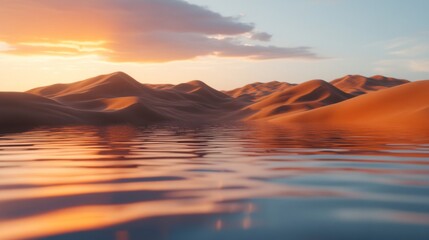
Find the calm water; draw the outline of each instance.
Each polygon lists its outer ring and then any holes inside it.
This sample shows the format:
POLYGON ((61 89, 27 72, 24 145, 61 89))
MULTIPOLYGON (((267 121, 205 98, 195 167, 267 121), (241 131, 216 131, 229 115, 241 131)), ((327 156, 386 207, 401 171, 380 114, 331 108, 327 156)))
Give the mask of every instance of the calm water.
POLYGON ((144 239, 374 239, 429 239, 429 133, 419 132, 412 133, 357 131, 290 129, 271 126, 211 126, 195 128, 167 127, 134 128, 127 126, 106 127, 77 127, 42 129, 27 132, 0 135, 0 239, 119 240, 144 239))

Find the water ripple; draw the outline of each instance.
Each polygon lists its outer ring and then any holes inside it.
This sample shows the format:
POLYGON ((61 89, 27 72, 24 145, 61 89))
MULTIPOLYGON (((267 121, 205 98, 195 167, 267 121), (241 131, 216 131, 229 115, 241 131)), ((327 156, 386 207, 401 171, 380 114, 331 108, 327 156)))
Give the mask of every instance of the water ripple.
POLYGON ((201 239, 200 232, 215 239, 235 239, 239 236, 263 236, 274 238, 281 236, 299 240, 306 231, 318 232, 319 239, 329 239, 329 232, 336 231, 339 236, 359 236, 355 239, 400 239, 406 232, 408 239, 428 239, 429 191, 429 133, 395 133, 395 138, 388 133, 365 129, 347 130, 295 129, 262 125, 228 126, 219 125, 190 128, 178 126, 153 126, 145 128, 126 126, 43 128, 27 132, 0 134, 0 239, 96 239, 114 239, 118 232, 130 239, 167 239, 185 239, 201 239), (370 222, 374 228, 370 231, 361 231, 370 222))

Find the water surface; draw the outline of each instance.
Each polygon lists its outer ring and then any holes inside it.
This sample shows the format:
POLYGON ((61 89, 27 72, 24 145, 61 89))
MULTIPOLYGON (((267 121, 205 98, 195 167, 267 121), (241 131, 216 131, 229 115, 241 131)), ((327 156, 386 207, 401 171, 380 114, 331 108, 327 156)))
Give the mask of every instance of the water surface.
POLYGON ((170 127, 164 126, 140 127, 122 126, 49 128, 0 135, 0 239, 87 239, 120 240, 143 239, 402 239, 429 239, 429 133, 362 130, 331 130, 297 129, 259 125, 238 126, 170 127))

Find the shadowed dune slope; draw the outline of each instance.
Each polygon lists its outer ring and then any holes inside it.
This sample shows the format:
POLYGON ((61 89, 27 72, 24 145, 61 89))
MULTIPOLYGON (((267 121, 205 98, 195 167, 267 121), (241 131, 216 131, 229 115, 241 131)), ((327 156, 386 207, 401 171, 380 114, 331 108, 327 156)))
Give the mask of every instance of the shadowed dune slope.
POLYGON ((331 81, 330 83, 339 89, 347 93, 354 95, 359 95, 388 88, 404 84, 410 82, 407 80, 398 79, 394 78, 390 78, 378 75, 374 76, 368 78, 363 76, 357 75, 347 75, 347 76, 331 81))
POLYGON ((343 125, 353 124, 362 125, 381 126, 391 125, 406 126, 411 128, 416 127, 428 128, 429 116, 429 80, 410 83, 356 97, 343 102, 306 112, 289 115, 281 115, 271 121, 284 124, 304 124, 311 123, 323 125, 343 125))
POLYGON ((79 116, 75 110, 62 105, 59 103, 53 100, 27 93, 3 92, 0 95, 0 128, 15 128, 39 125, 59 125, 75 123, 83 123, 84 121, 79 116))
POLYGON ((224 93, 232 97, 237 98, 241 98, 256 101, 261 98, 271 94, 275 92, 282 91, 290 87, 295 86, 295 84, 292 84, 284 82, 273 81, 271 82, 264 83, 258 82, 246 85, 243 87, 228 91, 224 91, 224 93))
POLYGON ((168 115, 159 112, 153 109, 140 104, 137 99, 126 98, 118 98, 98 100, 99 109, 93 111, 85 109, 81 109, 66 105, 47 98, 27 93, 0 93, 0 125, 0 129, 23 128, 41 126, 75 125, 78 124, 93 124, 98 125, 122 123, 127 124, 146 124, 156 122, 171 120, 168 115), (104 100, 104 104, 100 103, 104 100))
POLYGON ((144 84, 148 87, 154 89, 164 90, 173 88, 176 85, 170 84, 144 84))
POLYGON ((274 117, 275 115, 309 110, 331 104, 343 101, 352 97, 350 94, 345 93, 328 83, 322 80, 311 80, 293 87, 288 88, 282 91, 274 93, 247 107, 247 109, 255 111, 255 113, 248 117, 249 120, 274 117))

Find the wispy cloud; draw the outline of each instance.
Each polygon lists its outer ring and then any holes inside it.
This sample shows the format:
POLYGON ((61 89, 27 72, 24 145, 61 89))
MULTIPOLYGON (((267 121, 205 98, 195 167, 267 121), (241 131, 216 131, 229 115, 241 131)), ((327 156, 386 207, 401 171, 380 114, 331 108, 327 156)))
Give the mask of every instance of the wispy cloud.
POLYGON ((7 23, 0 25, 0 41, 6 42, 10 48, 7 54, 30 55, 74 55, 97 54, 111 61, 130 62, 162 62, 189 59, 201 56, 243 57, 253 59, 299 58, 318 58, 309 47, 283 47, 267 45, 271 38, 270 34, 256 30, 254 24, 246 23, 235 17, 227 17, 203 7, 180 0, 78 0, 74 1, 64 0, 2 0, 0 11, 0 22, 7 23), (251 38, 243 38, 247 34, 251 38), (256 44, 247 41, 260 42, 256 44))
POLYGON ((429 60, 412 60, 414 61, 410 61, 410 68, 415 71, 418 72, 425 72, 429 73, 429 60))
POLYGON ((396 56, 403 57, 415 57, 427 55, 429 52, 429 43, 426 41, 419 38, 411 38, 407 37, 409 38, 399 38, 392 40, 388 42, 386 48, 389 54, 396 56))
POLYGON ((263 41, 267 41, 267 42, 271 40, 272 36, 273 35, 263 32, 256 32, 252 34, 251 34, 250 38, 253 40, 263 41))
POLYGON ((423 36, 405 37, 393 39, 389 41, 382 43, 386 55, 386 59, 377 61, 375 64, 375 71, 382 73, 396 72, 400 71, 405 72, 418 72, 422 73, 429 72, 429 44, 426 40, 427 36, 423 36))
POLYGON ((13 50, 13 47, 5 42, 0 42, 0 52, 3 52, 13 50))

